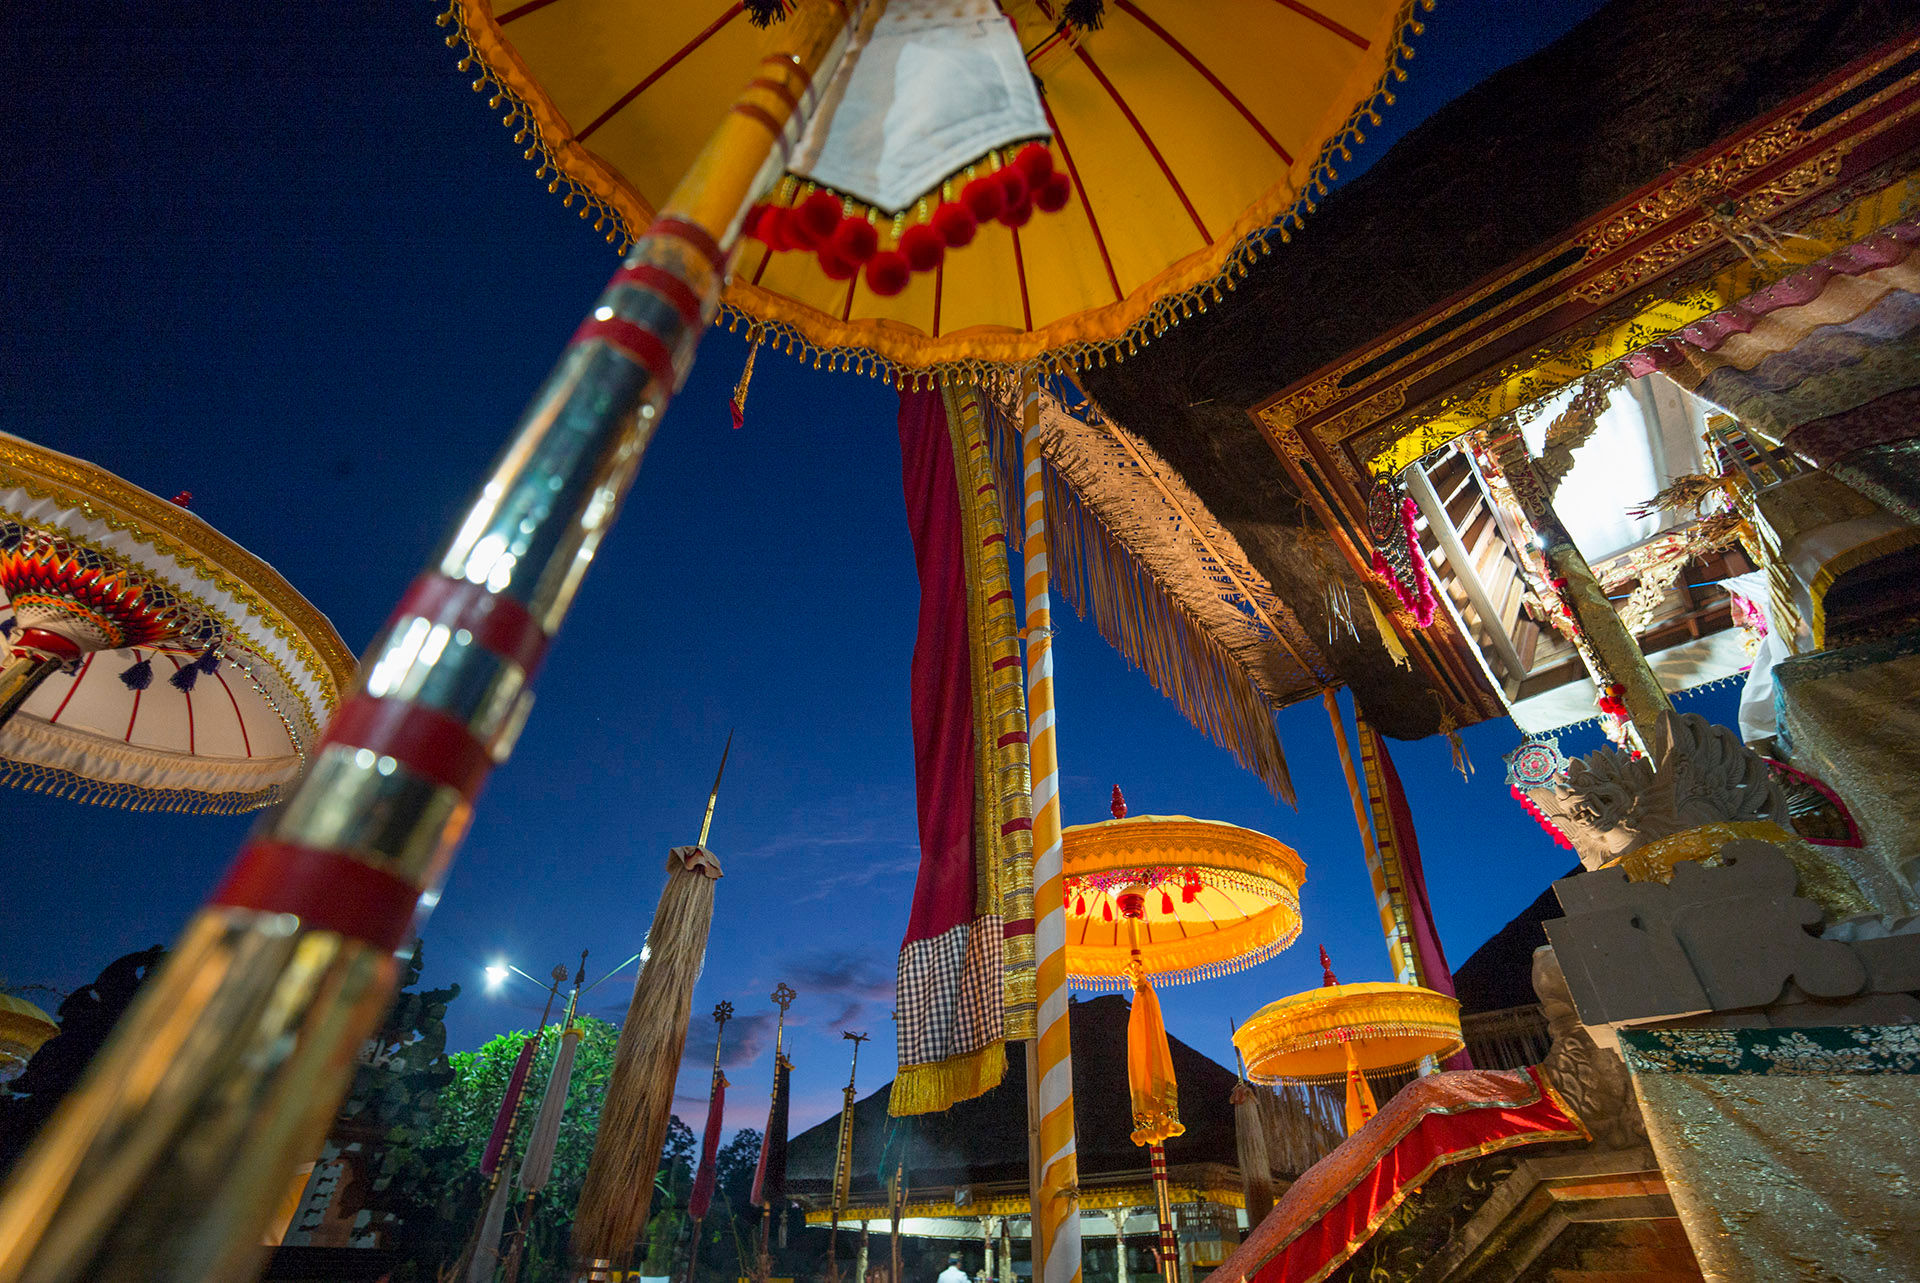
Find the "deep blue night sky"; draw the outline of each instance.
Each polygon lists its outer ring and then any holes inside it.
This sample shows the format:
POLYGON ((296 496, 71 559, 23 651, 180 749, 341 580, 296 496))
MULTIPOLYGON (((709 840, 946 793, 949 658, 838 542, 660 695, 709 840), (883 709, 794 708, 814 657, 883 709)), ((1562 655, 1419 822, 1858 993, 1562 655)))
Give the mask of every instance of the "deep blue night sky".
MULTIPOLYGON (((0 91, 10 129, 0 139, 0 428, 101 464, 161 496, 191 489, 196 512, 280 569, 360 651, 455 512, 615 262, 607 245, 553 199, 456 67, 424 0, 265 11, 237 4, 134 5, 31 0, 0 15, 0 91)), ((601 969, 634 952, 654 909, 666 847, 692 840, 723 737, 739 729, 711 843, 727 868, 697 1012, 730 998, 748 1019, 732 1025, 733 1125, 758 1125, 771 1068, 768 991, 782 978, 795 985, 795 1131, 837 1110, 846 1027, 875 1033, 862 1084, 891 1076, 891 973, 917 861, 906 681, 917 593, 902 506, 892 392, 869 380, 817 372, 769 354, 756 370, 746 431, 730 432, 725 401, 745 355, 737 337, 714 334, 670 415, 544 673, 532 720, 512 762, 496 774, 425 940, 429 982, 466 985, 449 1021, 457 1048, 532 1022, 540 994, 522 981, 486 997, 479 970, 497 956, 538 974, 588 948, 601 969)), ((1228 1020, 1319 980, 1312 944, 1326 942, 1344 979, 1386 979, 1386 961, 1331 737, 1317 703, 1279 718, 1302 803, 1295 814, 1196 732, 1085 623, 1067 618, 1056 645, 1066 818, 1104 819, 1109 785, 1122 784, 1136 813, 1183 812, 1264 829, 1298 848, 1309 866, 1302 944, 1259 969, 1163 995, 1170 1031, 1229 1066, 1228 1020)), ((122 952, 171 939, 220 874, 249 821, 120 813, 4 790, 7 869, 0 897, 0 979, 73 988, 122 952)), ((1570 864, 1506 795, 1499 758, 1518 738, 1504 720, 1465 733, 1478 775, 1462 783, 1441 740, 1392 747, 1414 802, 1441 932, 1456 964, 1570 864)), ((1559 36, 1595 4, 1453 1, 1437 10, 1379 146, 1475 80, 1559 36)), ((628 982, 596 990, 588 1009, 622 1014, 628 982)), ((682 1089, 703 1096, 706 1046, 694 1046, 682 1089)), ((1730 720, 1729 691, 1688 705, 1730 720)), ((1590 730, 1562 742, 1572 752, 1598 744, 1590 730)))

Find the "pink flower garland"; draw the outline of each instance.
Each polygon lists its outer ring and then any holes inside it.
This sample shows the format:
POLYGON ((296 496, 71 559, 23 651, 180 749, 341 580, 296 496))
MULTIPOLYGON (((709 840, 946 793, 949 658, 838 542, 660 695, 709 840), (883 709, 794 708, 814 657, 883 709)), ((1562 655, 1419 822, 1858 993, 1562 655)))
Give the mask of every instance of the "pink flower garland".
POLYGON ((1415 582, 1410 590, 1377 548, 1373 553, 1372 569, 1390 584, 1403 606, 1411 612, 1417 625, 1423 628, 1430 626, 1434 618, 1436 602, 1423 556, 1420 552, 1416 524, 1417 505, 1410 496, 1401 500, 1401 518, 1405 536, 1411 576, 1415 582))

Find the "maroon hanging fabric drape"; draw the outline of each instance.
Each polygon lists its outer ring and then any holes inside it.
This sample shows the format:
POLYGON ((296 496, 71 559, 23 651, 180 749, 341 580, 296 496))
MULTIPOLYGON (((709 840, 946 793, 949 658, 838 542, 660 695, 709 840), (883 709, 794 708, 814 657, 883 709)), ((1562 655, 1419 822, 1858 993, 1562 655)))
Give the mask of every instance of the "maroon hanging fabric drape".
MULTIPOLYGON (((1456 995, 1453 980, 1435 924, 1427 892, 1415 828, 1406 794, 1384 741, 1372 727, 1361 720, 1360 734, 1370 737, 1380 768, 1387 809, 1399 858, 1404 892, 1409 904, 1410 924, 1418 963, 1427 988, 1452 996, 1456 995)), ((1469 1070, 1475 1067, 1464 1049, 1443 1061, 1446 1070, 1469 1070)))
POLYGON ((708 1115, 703 1136, 701 1158, 689 1202, 689 1214, 695 1220, 704 1218, 710 1208, 717 1181, 717 1153, 724 1115, 727 1081, 722 1073, 716 1072, 713 1078, 708 1115))
POLYGON ((1003 1072, 1002 926, 996 914, 978 902, 974 656, 970 635, 966 536, 955 451, 942 391, 902 393, 898 420, 904 495, 921 591, 917 636, 911 663, 911 705, 921 857, 909 920, 898 960, 896 1005, 898 1068, 890 1106, 895 1115, 939 1110, 994 1086, 1003 1072))

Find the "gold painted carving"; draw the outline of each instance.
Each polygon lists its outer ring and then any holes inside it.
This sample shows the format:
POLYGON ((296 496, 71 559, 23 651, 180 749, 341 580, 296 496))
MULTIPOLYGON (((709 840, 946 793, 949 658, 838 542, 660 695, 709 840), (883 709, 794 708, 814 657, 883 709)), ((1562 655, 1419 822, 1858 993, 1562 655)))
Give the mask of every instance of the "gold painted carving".
MULTIPOLYGON (((1717 214, 1692 223, 1671 237, 1646 248, 1612 269, 1576 286, 1571 293, 1589 303, 1600 304, 1727 236, 1731 239, 1744 227, 1751 227, 1800 198, 1830 183, 1838 174, 1851 142, 1835 147, 1762 186, 1724 212, 1716 204, 1714 192, 1684 181, 1702 172, 1686 176, 1669 191, 1678 192, 1683 186, 1699 193, 1696 204, 1717 214)), ((1611 225, 1602 235, 1614 233, 1621 224, 1611 225)))

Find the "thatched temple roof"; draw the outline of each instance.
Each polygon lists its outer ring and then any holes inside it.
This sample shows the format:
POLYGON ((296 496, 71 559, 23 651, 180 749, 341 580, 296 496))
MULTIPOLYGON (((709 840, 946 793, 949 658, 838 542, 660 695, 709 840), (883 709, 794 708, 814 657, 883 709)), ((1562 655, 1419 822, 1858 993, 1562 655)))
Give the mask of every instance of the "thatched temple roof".
MULTIPOLYGON (((1180 324, 1125 361, 1082 373, 1082 384, 1112 418, 1147 441, 1184 479, 1315 638, 1328 636, 1327 582, 1341 578, 1360 602, 1360 580, 1310 501, 1258 425, 1253 412, 1279 392, 1421 317, 1445 322, 1460 293, 1500 273, 1846 66, 1916 29, 1914 10, 1900 0, 1702 0, 1615 0, 1547 49, 1490 77, 1420 124, 1367 171, 1326 197, 1291 244, 1277 246, 1224 301, 1180 324)), ((1467 690, 1480 678, 1458 658, 1397 668, 1362 612, 1356 637, 1338 631, 1326 654, 1379 730, 1402 739, 1433 734, 1449 714, 1459 723, 1503 712, 1489 694, 1467 690)), ((1432 645, 1464 654, 1456 635, 1432 645)))
MULTIPOLYGON (((907 1172, 909 1186, 920 1188, 1026 1181, 1027 1170, 1027 1115, 1025 1066, 1020 1044, 1009 1047, 1007 1076, 987 1094, 913 1120, 907 1172)), ((1130 1004, 1124 996, 1107 995, 1071 1004, 1078 1162, 1083 1180, 1144 1171, 1147 1152, 1132 1142, 1125 1051, 1130 1004)), ((1169 1037, 1186 1133, 1165 1143, 1171 1167, 1217 1164, 1237 1170, 1233 1107, 1228 1099, 1237 1075, 1175 1038, 1169 1037)), ((797 1199, 818 1200, 829 1194, 840 1121, 837 1116, 793 1137, 788 1152, 788 1189, 797 1199)), ((879 1171, 892 1120, 886 1114, 890 1083, 856 1102, 852 1189, 856 1196, 882 1189, 879 1171)))

